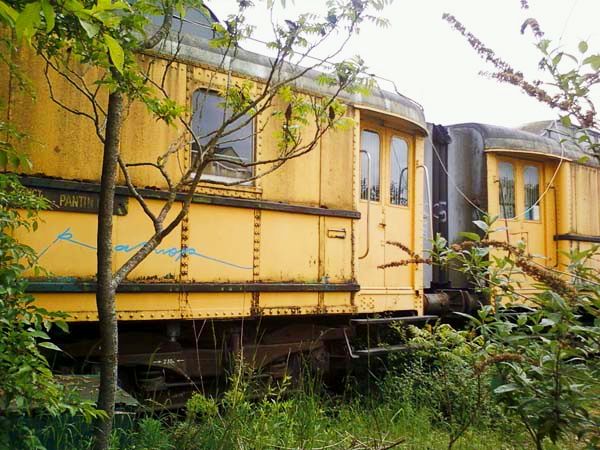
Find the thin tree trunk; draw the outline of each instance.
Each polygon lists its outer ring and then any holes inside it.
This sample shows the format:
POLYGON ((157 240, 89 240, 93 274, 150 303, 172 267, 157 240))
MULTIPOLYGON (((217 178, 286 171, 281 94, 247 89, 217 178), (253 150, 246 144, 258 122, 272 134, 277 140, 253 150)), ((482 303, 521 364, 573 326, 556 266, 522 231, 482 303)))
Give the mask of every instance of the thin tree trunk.
POLYGON ((96 424, 94 450, 106 450, 109 446, 113 422, 117 381, 118 335, 118 328, 115 304, 116 285, 113 280, 112 265, 112 246, 113 214, 116 179, 118 167, 117 161, 120 144, 120 137, 122 125, 123 98, 121 93, 116 92, 109 95, 101 181, 98 220, 97 243, 97 285, 96 300, 98 312, 101 349, 101 360, 100 383, 98 399, 98 408, 104 411, 108 417, 99 420, 96 424))

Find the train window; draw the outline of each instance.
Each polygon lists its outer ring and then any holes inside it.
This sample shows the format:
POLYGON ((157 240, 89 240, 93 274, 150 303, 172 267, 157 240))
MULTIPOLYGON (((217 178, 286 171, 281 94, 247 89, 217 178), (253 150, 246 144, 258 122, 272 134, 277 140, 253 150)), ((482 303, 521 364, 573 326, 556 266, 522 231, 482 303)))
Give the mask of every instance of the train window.
MULTIPOLYGON (((218 142, 213 156, 220 160, 209 163, 202 174, 202 179, 217 181, 228 181, 232 179, 247 179, 252 177, 253 171, 251 167, 245 167, 240 164, 253 162, 253 141, 254 125, 248 116, 243 116, 227 127, 224 134, 218 142)), ((231 111, 222 109, 223 98, 217 94, 202 89, 193 93, 192 104, 193 111, 192 122, 192 130, 202 146, 211 140, 210 134, 218 129, 227 118, 231 117, 231 111)), ((198 156, 200 149, 194 139, 192 143, 192 161, 198 156)))
POLYGON ((500 217, 510 219, 515 217, 515 185, 514 166, 510 163, 500 162, 498 167, 500 186, 499 193, 500 217))
POLYGON ((390 160, 391 158, 390 169, 390 203, 395 205, 408 206, 408 185, 409 170, 408 161, 408 144, 404 139, 394 136, 391 141, 390 160))
POLYGON ((537 203, 539 199, 539 169, 534 166, 524 166, 524 183, 525 215, 525 220, 540 220, 540 208, 537 203))
MULTIPOLYGON (((362 150, 367 151, 370 157, 370 177, 371 181, 370 186, 370 201, 379 201, 380 197, 380 139, 379 134, 363 129, 361 137, 362 150)), ((361 199, 368 200, 369 183, 368 176, 368 169, 369 161, 367 156, 361 152, 361 199)))

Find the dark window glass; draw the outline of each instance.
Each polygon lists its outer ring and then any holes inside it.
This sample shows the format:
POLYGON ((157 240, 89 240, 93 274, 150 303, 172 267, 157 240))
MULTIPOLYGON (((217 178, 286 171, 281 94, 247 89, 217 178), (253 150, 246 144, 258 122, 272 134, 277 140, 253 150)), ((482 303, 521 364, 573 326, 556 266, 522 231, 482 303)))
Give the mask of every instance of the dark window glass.
POLYGON ((393 136, 391 142, 391 147, 390 182, 390 203, 395 205, 408 206, 409 169, 408 162, 408 145, 404 139, 393 136))
MULTIPOLYGON (((379 201, 380 197, 380 173, 379 169, 380 153, 380 138, 378 134, 371 131, 363 130, 361 136, 361 149, 367 151, 370 156, 370 201, 379 201)), ((369 185, 368 174, 369 161, 367 155, 361 152, 361 199, 368 200, 369 185)))
POLYGON ((514 166, 509 163, 501 162, 498 166, 500 186, 499 193, 500 217, 510 219, 515 217, 515 187, 514 166))
MULTIPOLYGON (((253 161, 253 138, 254 126, 252 120, 248 121, 249 116, 243 116, 230 125, 224 132, 231 132, 220 139, 213 155, 221 160, 211 162, 205 169, 202 175, 202 179, 211 179, 217 181, 225 181, 232 178, 237 179, 246 179, 252 177, 253 171, 251 167, 244 167, 235 163, 248 163, 253 161)), ((222 97, 214 93, 200 90, 193 93, 193 106, 192 129, 202 145, 207 144, 211 138, 210 133, 220 128, 224 121, 231 116, 231 112, 224 110, 222 97)), ((195 140, 192 144, 192 157, 194 161, 200 150, 195 140)))
POLYGON ((525 220, 540 220, 540 208, 537 203, 539 198, 539 171, 537 167, 533 166, 525 166, 524 171, 524 187, 525 209, 525 220))

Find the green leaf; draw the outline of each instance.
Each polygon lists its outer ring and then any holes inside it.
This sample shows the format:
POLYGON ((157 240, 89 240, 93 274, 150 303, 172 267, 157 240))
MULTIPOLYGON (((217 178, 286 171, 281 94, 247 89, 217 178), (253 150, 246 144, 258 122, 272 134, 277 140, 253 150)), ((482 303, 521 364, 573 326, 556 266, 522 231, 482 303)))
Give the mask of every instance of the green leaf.
POLYGON ((12 25, 13 24, 14 24, 18 17, 18 12, 9 5, 4 2, 0 0, 0 17, 4 18, 4 19, 12 25))
POLYGON ((39 24, 41 20, 40 12, 41 10, 41 5, 39 1, 27 4, 19 15, 15 23, 15 28, 17 39, 26 39, 29 43, 32 36, 35 34, 36 28, 39 24))
POLYGON ((56 351, 62 352, 62 351, 58 346, 51 342, 40 342, 38 345, 41 347, 56 351))
POLYGON ((540 321, 540 325, 545 327, 548 326, 552 326, 556 324, 555 321, 552 320, 548 318, 544 318, 540 321))
POLYGON ((459 232, 459 235, 466 238, 467 239, 473 241, 478 242, 482 239, 480 237, 477 233, 469 232, 459 232))
POLYGON ((494 393, 499 394, 511 392, 517 390, 518 386, 517 385, 513 383, 509 383, 509 384, 502 385, 494 389, 494 393))
POLYGON ((596 54, 588 57, 583 61, 583 64, 588 64, 595 70, 600 70, 600 54, 596 54))
POLYGON ((562 125, 566 127, 570 127, 572 123, 571 124, 571 120, 569 116, 562 116, 560 119, 562 125))
POLYGON ((475 225, 483 231, 487 233, 489 229, 489 227, 487 223, 483 221, 479 220, 476 220, 472 222, 475 225))
POLYGON ((537 45, 540 50, 541 50, 544 55, 548 54, 548 48, 550 44, 550 41, 547 39, 541 39, 537 45))
POLYGON ((579 51, 583 54, 584 53, 586 53, 588 49, 588 43, 585 41, 581 41, 578 46, 579 51))
POLYGON ((53 323, 61 330, 66 333, 68 332, 68 326, 66 322, 62 320, 59 320, 53 323))
POLYGON ((552 65, 556 66, 557 65, 559 64, 562 58, 563 54, 564 53, 558 53, 557 55, 552 58, 552 65))
POLYGON ((176 5, 176 9, 178 13, 181 18, 185 17, 186 13, 186 5, 182 2, 177 2, 176 5))
POLYGON ((41 339, 50 339, 50 338, 47 333, 44 332, 40 330, 32 330, 28 333, 32 336, 41 339))
POLYGON ((41 0, 41 6, 44 17, 46 21, 46 32, 48 33, 54 29, 55 23, 55 12, 51 4, 46 0, 41 0))
POLYGON ((96 24, 88 21, 81 18, 79 18, 79 21, 82 27, 85 31, 89 38, 94 38, 98 33, 100 29, 99 25, 96 24))
POLYGON ((115 67, 119 72, 123 73, 124 57, 124 52, 121 46, 118 41, 111 36, 105 33, 104 38, 105 44, 107 45, 110 57, 115 67))

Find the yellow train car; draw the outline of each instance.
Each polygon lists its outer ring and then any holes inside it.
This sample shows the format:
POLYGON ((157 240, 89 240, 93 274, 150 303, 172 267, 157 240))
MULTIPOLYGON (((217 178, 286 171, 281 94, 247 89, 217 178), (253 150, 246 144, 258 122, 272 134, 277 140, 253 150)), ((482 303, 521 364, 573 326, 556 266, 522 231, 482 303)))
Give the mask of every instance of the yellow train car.
MULTIPOLYGON (((548 268, 564 271, 568 262, 567 254, 573 249, 582 250, 600 243, 600 203, 592 200, 600 196, 600 162, 564 138, 566 130, 551 130, 558 125, 549 123, 517 129, 474 123, 468 123, 434 128, 432 145, 427 147, 426 158, 438 185, 444 185, 443 189, 434 185, 434 212, 439 219, 434 220, 435 229, 451 241, 463 240, 459 233, 463 231, 479 231, 471 222, 486 213, 498 217, 497 226, 502 228, 492 237, 513 244, 524 243, 526 252, 534 256, 535 261, 548 268)), ((425 285, 446 289, 470 289, 469 281, 457 274, 437 271, 425 279, 425 285)), ((518 291, 525 295, 535 292, 534 281, 524 278, 518 291)), ((596 265, 598 261, 594 260, 589 263, 596 265)))
MULTIPOLYGON (((386 245, 386 241, 401 241, 420 254, 423 243, 423 150, 427 130, 421 106, 405 97, 375 89, 369 96, 342 94, 352 127, 327 133, 312 152, 288 162, 278 170, 252 182, 230 187, 214 183, 235 180, 239 175, 227 167, 210 166, 195 196, 188 216, 117 289, 117 312, 120 323, 120 363, 123 374, 130 374, 137 387, 158 391, 189 383, 189 379, 222 374, 230 355, 244 349, 245 359, 274 374, 291 360, 310 353, 311 360, 326 370, 347 358, 344 335, 350 320, 382 312, 417 319, 424 316, 422 268, 413 265, 386 272, 377 266, 406 257, 399 249, 386 245)), ((101 147, 89 122, 64 110, 51 100, 43 61, 24 50, 18 56, 38 94, 36 100, 9 91, 6 118, 29 135, 25 149, 34 167, 20 176, 23 183, 35 189, 52 201, 52 210, 43 213, 39 230, 19 237, 39 253, 39 263, 50 272, 47 278, 31 280, 29 287, 40 307, 68 312, 72 333, 58 338, 69 354, 82 364, 80 370, 92 370, 98 355, 97 309, 95 304, 96 238, 101 147)), ((194 127, 194 97, 211 83, 226 84, 226 74, 218 70, 219 55, 202 36, 185 35, 174 62, 171 55, 155 51, 140 55, 140 62, 156 79, 166 71, 165 84, 170 97, 187 106, 194 127)), ((127 163, 153 160, 173 142, 181 130, 157 123, 142 105, 132 104, 123 134, 121 155, 127 163)), ((114 214, 114 270, 122 264, 152 233, 152 225, 120 178, 114 214)), ((261 115, 248 125, 255 138, 235 150, 250 160, 265 159, 277 154, 276 129, 261 115)), ((168 196, 164 179, 147 167, 132 169, 132 181, 153 210, 160 208, 168 196)), ((242 51, 232 70, 234 80, 259 82, 269 65, 268 57, 242 51)), ((85 108, 85 101, 59 76, 49 73, 54 97, 72 108, 85 108)), ((312 73, 298 80, 296 90, 317 98, 327 94, 312 73)), ((190 164, 194 149, 191 145, 183 158, 170 162, 166 169, 174 178, 190 164)), ((201 116, 219 115, 217 94, 201 116)), ((87 71, 83 76, 93 79, 96 74, 87 71)))

